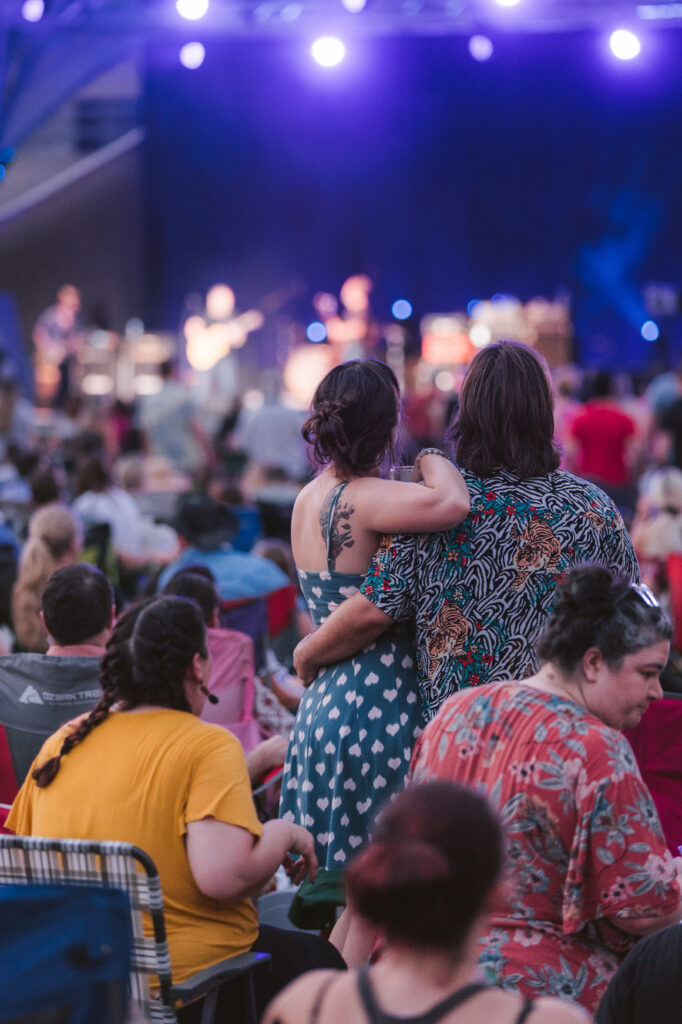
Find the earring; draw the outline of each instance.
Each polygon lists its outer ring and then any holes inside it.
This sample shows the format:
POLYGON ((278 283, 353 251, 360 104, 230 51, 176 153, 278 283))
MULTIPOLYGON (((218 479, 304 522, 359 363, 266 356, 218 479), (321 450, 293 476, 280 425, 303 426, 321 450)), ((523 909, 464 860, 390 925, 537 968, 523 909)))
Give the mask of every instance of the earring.
POLYGON ((206 686, 203 683, 199 685, 199 689, 207 699, 212 705, 219 703, 219 699, 216 695, 209 692, 206 686))

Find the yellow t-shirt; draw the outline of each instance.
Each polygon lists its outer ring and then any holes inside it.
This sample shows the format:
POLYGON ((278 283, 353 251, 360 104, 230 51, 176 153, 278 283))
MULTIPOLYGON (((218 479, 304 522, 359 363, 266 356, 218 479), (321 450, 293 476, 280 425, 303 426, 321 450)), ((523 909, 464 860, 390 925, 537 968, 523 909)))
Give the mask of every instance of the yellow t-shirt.
MULTIPOLYGON (((186 823, 212 817, 261 836, 262 827, 256 816, 243 750, 238 740, 224 728, 204 723, 191 714, 164 708, 136 713, 113 712, 64 758, 55 780, 47 788, 39 789, 29 774, 12 807, 6 826, 21 835, 123 841, 135 844, 151 856, 157 866, 161 880, 173 978, 177 982, 226 957, 247 951, 256 939, 258 927, 256 910, 250 898, 223 904, 203 896, 193 880, 185 849, 186 823)), ((31 770, 57 753, 72 723, 68 723, 46 741, 31 770)))

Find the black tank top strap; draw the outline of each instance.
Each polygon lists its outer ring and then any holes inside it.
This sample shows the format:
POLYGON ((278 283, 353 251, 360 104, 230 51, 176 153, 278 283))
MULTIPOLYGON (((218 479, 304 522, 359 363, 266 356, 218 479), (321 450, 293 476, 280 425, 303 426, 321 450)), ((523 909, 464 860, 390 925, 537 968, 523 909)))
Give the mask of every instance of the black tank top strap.
POLYGON ((369 1024, 435 1024, 457 1007, 487 988, 484 983, 472 983, 463 987, 452 993, 425 1013, 409 1017, 390 1015, 381 1010, 376 1001, 369 977, 369 968, 361 968, 358 972, 358 989, 360 998, 368 1017, 369 1024))
POLYGON ((330 504, 327 526, 327 569, 330 570, 330 565, 332 558, 332 550, 333 528, 337 505, 342 493, 349 481, 344 481, 335 488, 330 504))
POLYGON ((317 1024, 322 1007, 323 1002, 326 995, 332 985, 337 979, 334 975, 325 980, 320 987, 317 993, 311 1009, 309 1020, 308 1024, 317 1024))
POLYGON ((534 1008, 534 1001, 526 999, 517 1017, 514 1022, 514 1024, 525 1024, 528 1017, 534 1008))

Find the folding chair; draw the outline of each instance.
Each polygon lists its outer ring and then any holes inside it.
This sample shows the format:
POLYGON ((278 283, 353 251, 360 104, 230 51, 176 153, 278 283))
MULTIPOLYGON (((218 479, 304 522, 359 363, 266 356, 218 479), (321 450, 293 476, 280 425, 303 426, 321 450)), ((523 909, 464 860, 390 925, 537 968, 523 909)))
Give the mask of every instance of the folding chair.
POLYGON ((178 984, 173 985, 163 910, 163 898, 157 869, 149 856, 132 844, 117 842, 94 842, 86 840, 0 836, 0 884, 58 883, 123 889, 129 896, 133 937, 130 968, 131 997, 151 1021, 177 1024, 176 1004, 184 1006, 204 997, 201 1024, 210 1024, 214 1021, 219 989, 222 984, 240 977, 247 1013, 252 1024, 257 1024, 252 970, 270 959, 267 953, 245 953, 219 962, 178 984), (151 922, 151 929, 143 927, 143 915, 151 922), (150 991, 150 978, 155 979, 154 992, 150 991))

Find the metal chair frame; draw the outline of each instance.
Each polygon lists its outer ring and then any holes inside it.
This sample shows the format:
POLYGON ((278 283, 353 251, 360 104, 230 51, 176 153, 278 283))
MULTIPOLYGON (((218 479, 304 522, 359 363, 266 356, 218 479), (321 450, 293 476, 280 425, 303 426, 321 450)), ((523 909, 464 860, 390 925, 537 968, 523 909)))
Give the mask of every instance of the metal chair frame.
POLYGON ((257 1024, 253 969, 271 959, 267 953, 246 953, 224 960, 198 972, 179 984, 173 984, 163 909, 163 898, 158 871, 152 859, 143 851, 130 843, 12 836, 0 836, 0 884, 58 883, 71 885, 111 887, 124 890, 130 898, 133 939, 131 954, 130 981, 132 998, 151 1021, 177 1024, 176 1003, 184 1006, 204 997, 201 1024, 214 1024, 219 988, 225 982, 240 978, 244 987, 245 1004, 251 1024, 257 1024), (157 978, 159 994, 151 994, 150 978, 157 978), (151 934, 144 927, 143 914, 151 920, 151 934))

